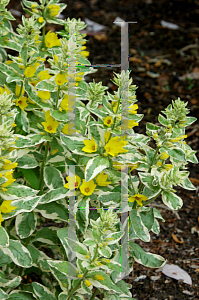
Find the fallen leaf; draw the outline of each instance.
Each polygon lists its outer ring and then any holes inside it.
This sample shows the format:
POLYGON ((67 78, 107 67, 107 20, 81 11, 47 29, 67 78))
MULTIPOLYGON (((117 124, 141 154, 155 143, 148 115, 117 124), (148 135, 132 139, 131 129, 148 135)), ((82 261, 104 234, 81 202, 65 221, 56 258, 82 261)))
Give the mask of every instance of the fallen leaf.
POLYGON ((183 279, 183 282, 188 284, 191 285, 192 285, 192 280, 189 274, 184 270, 179 267, 179 266, 171 264, 166 264, 162 269, 162 273, 167 276, 174 279, 179 280, 183 279))
POLYGON ((94 37, 96 40, 101 41, 107 41, 108 40, 108 36, 104 33, 97 33, 99 34, 95 34, 94 37))
POLYGON ((193 104, 197 104, 198 103, 198 99, 194 98, 193 98, 189 101, 193 104))
POLYGON ((129 62, 133 62, 142 63, 142 60, 138 58, 134 57, 130 57, 129 60, 129 62))
POLYGON ((192 184, 197 185, 199 185, 199 180, 195 178, 189 178, 192 184))
POLYGON ((174 241, 180 244, 183 244, 184 242, 185 241, 180 241, 175 234, 171 233, 173 234, 171 234, 174 241))
POLYGON ((173 23, 162 20, 160 22, 163 27, 166 28, 174 30, 177 30, 181 28, 177 25, 173 23))

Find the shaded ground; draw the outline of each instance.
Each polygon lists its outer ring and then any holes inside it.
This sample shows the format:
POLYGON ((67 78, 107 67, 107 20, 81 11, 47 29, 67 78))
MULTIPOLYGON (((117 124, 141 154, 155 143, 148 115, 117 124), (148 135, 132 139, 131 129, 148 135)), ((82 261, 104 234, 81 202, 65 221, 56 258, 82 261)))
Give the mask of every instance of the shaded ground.
MULTIPOLYGON (((137 24, 129 24, 129 38, 130 68, 134 83, 138 86, 137 93, 139 112, 146 114, 137 131, 144 134, 146 122, 157 122, 158 113, 178 97, 187 102, 190 110, 190 116, 199 117, 199 28, 198 24, 199 16, 199 1, 183 0, 161 0, 157 1, 151 0, 124 0, 120 1, 112 0, 103 1, 93 0, 75 1, 71 0, 65 1, 68 5, 65 13, 65 17, 88 18, 107 27, 101 34, 94 35, 90 33, 87 46, 90 53, 89 61, 93 64, 120 64, 120 41, 121 29, 113 23, 115 17, 119 17, 126 21, 137 21, 137 24), (161 20, 174 23, 181 27, 178 31, 162 27, 160 23, 161 20), (193 79, 183 79, 188 72, 193 79)), ((193 286, 186 284, 165 276, 158 270, 145 268, 135 263, 134 272, 127 281, 133 284, 132 295, 138 300, 160 300, 199 299, 199 237, 197 232, 191 234, 191 228, 199 228, 199 203, 198 198, 199 176, 199 165, 190 164, 189 168, 191 180, 198 190, 195 192, 179 189, 177 194, 183 199, 184 204, 181 210, 177 213, 158 207, 166 222, 161 224, 161 231, 159 236, 153 235, 150 243, 138 242, 146 250, 164 256, 170 264, 175 264, 187 271, 192 278, 193 286), (137 282, 132 281, 141 275, 146 275, 146 278, 137 282)), ((88 80, 95 78, 96 83, 100 81, 109 86, 110 91, 114 88, 110 80, 114 71, 119 72, 120 68, 99 68, 98 72, 89 76, 88 80)), ((195 151, 199 149, 199 120, 187 129, 188 143, 195 151)), ((21 9, 18 1, 11 1, 10 8, 21 9)), ((163 204, 160 200, 156 202, 156 206, 163 204)))

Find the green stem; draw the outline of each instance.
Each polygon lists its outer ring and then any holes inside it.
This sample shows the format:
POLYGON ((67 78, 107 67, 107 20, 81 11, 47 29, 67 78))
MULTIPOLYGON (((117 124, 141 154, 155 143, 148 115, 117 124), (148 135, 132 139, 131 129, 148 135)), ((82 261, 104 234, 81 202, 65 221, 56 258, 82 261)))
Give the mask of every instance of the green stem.
POLYGON ((131 186, 133 190, 133 193, 136 194, 132 181, 130 169, 128 167, 128 172, 130 180, 131 186))
MULTIPOLYGON (((113 131, 114 130, 117 117, 115 116, 114 118, 113 125, 111 129, 113 131)), ((119 97, 117 104, 116 115, 117 115, 119 108, 120 99, 119 97)), ((108 143, 112 136, 112 133, 111 133, 106 144, 108 143)))
POLYGON ((95 288, 95 290, 90 300, 94 300, 96 295, 97 295, 98 291, 98 288, 95 288))
POLYGON ((44 157, 41 168, 40 176, 39 185, 39 190, 40 190, 39 194, 40 196, 42 192, 43 180, 43 174, 44 168, 46 161, 49 148, 49 141, 47 141, 45 148, 45 152, 44 157))
MULTIPOLYGON (((85 130, 84 135, 86 135, 87 127, 88 121, 90 121, 90 114, 89 114, 86 119, 85 130)), ((93 100, 95 99, 92 99, 91 102, 90 108, 92 108, 93 100)))
POLYGON ((40 151, 44 143, 43 141, 39 146, 37 150, 38 151, 40 151))
POLYGON ((20 97, 22 93, 23 87, 23 82, 21 82, 21 84, 19 96, 20 97))
POLYGON ((159 193, 153 198, 145 203, 144 206, 145 206, 152 202, 153 201, 161 194, 162 190, 162 188, 159 193))
POLYGON ((60 86, 58 86, 57 95, 56 101, 55 108, 56 109, 58 105, 59 96, 60 92, 60 86))

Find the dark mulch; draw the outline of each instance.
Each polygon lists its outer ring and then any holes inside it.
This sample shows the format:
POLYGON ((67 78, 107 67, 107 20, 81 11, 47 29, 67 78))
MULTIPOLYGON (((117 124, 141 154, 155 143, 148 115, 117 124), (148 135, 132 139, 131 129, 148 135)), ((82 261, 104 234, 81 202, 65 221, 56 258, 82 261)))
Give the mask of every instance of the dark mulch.
MULTIPOLYGON (((69 5, 64 13, 66 17, 88 18, 107 27, 102 34, 95 35, 91 33, 87 36, 90 55, 89 59, 92 64, 120 64, 120 44, 121 28, 112 23, 117 16, 126 21, 137 21, 137 24, 129 24, 129 40, 130 68, 134 83, 138 86, 137 93, 139 112, 146 114, 137 131, 144 134, 146 122, 157 122, 158 113, 179 96, 184 101, 188 102, 191 116, 199 117, 199 49, 198 45, 199 33, 198 21, 199 17, 199 0, 194 0, 131 0, 108 0, 104 1, 94 0, 76 1, 72 0, 64 1, 69 5), (177 24, 181 29, 175 30, 162 27, 160 23, 161 20, 177 24), (181 76, 191 72, 197 79, 181 80, 181 76)), ((199 238, 197 233, 191 233, 191 228, 199 228, 199 203, 198 198, 199 176, 199 165, 189 164, 189 170, 192 183, 196 186, 197 191, 192 192, 179 188, 177 193, 183 200, 184 204, 181 210, 177 213, 158 207, 166 222, 161 224, 161 231, 159 236, 153 235, 150 243, 138 242, 146 250, 164 256, 170 264, 175 264, 188 272, 192 279, 192 286, 167 277, 158 270, 145 268, 135 263, 133 273, 127 281, 133 285, 132 294, 137 300, 162 300, 199 299, 199 238), (136 282, 132 281, 141 275, 147 275, 146 279, 136 282), (155 281, 153 276, 158 276, 155 281)), ((120 68, 99 68, 98 72, 89 76, 88 80, 101 81, 108 86, 111 92, 115 88, 109 79, 113 77, 113 71, 119 72, 120 68)), ((187 129, 188 143, 194 150, 198 151, 199 123, 198 121, 187 129)), ((10 8, 21 10, 19 2, 13 0, 10 4, 10 8)), ((162 201, 158 200, 155 205, 162 205, 162 201)), ((19 21, 18 17, 14 24, 15 26, 19 21)))

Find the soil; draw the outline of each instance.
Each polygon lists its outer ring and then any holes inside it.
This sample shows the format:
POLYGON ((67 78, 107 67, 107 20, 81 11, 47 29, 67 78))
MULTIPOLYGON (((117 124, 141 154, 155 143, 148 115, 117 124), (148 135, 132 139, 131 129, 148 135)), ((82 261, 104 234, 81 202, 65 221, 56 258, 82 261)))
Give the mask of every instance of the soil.
MULTIPOLYGON (((87 18, 107 27, 100 32, 87 31, 87 48, 90 53, 89 59, 92 64, 119 64, 121 57, 120 39, 121 35, 121 28, 113 23, 117 16, 126 21, 137 21, 137 23, 129 24, 129 67, 134 83, 138 86, 137 95, 139 108, 138 113, 145 113, 144 117, 136 131, 140 133, 145 133, 145 127, 147 122, 157 123, 157 116, 165 107, 178 97, 189 104, 190 116, 199 117, 199 24, 199 0, 120 0, 108 0, 104 1, 94 0, 63 0, 68 6, 63 13, 65 17, 82 19, 87 18), (161 26, 161 20, 173 23, 180 27, 177 29, 171 29, 161 26), (185 79, 185 74, 190 74, 192 79, 185 79)), ((167 259, 167 263, 177 265, 183 269, 191 276, 192 286, 166 276, 160 270, 147 268, 135 263, 133 273, 125 280, 132 284, 132 296, 137 300, 164 300, 199 299, 199 203, 198 199, 199 181, 199 165, 189 164, 190 178, 197 191, 190 191, 177 188, 177 195, 183 199, 183 208, 177 212, 173 212, 164 208, 161 199, 157 200, 155 204, 165 219, 165 223, 161 223, 161 228, 159 236, 152 234, 150 243, 138 242, 147 251, 161 255, 167 259), (146 279, 134 280, 142 275, 146 275, 146 279), (192 233, 194 227, 196 232, 192 233)), ((114 90, 114 86, 109 79, 113 77, 113 71, 120 72, 120 68, 98 67, 98 72, 88 76, 87 81, 95 80, 97 82, 102 81, 104 85, 108 85, 110 92, 114 90)), ((186 132, 188 136, 187 142, 197 153, 198 159, 199 139, 199 120, 189 127, 186 132)), ((22 12, 20 1, 12 0, 8 7, 22 12)), ((15 15, 17 19, 14 24, 20 23, 20 18, 15 15)))

